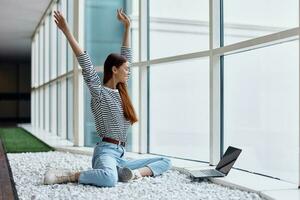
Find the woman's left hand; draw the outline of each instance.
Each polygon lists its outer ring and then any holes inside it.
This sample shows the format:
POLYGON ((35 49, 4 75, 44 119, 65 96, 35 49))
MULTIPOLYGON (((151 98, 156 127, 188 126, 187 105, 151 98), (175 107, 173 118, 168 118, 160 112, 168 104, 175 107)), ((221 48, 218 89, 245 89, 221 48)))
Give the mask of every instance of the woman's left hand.
POLYGON ((119 21, 123 23, 123 24, 126 29, 130 28, 131 23, 129 17, 123 12, 123 8, 119 9, 117 9, 117 17, 119 21))

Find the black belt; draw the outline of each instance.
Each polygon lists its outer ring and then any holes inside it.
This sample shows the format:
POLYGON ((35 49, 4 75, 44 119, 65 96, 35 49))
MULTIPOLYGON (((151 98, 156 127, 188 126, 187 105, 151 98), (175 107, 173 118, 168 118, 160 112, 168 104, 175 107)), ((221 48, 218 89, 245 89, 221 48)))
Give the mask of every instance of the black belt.
POLYGON ((103 136, 102 141, 111 143, 121 145, 124 147, 125 147, 125 144, 127 143, 119 141, 108 137, 104 137, 103 136))

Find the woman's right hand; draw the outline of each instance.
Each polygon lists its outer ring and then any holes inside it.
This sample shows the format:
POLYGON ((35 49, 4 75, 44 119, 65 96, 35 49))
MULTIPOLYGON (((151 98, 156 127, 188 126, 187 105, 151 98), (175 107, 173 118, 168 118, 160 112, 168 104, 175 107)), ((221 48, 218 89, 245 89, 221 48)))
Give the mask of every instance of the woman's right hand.
POLYGON ((68 29, 68 26, 66 21, 64 17, 60 11, 54 11, 54 18, 55 18, 54 20, 57 26, 61 31, 65 33, 68 29))

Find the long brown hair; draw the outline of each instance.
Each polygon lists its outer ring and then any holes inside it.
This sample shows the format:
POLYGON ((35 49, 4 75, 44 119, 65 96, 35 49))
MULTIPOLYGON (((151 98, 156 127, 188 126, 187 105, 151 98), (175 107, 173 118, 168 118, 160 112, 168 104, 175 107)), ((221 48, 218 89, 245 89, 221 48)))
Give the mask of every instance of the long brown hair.
MULTIPOLYGON (((132 124, 138 121, 135 111, 129 96, 128 93, 126 84, 124 83, 119 82, 116 87, 119 91, 122 102, 122 105, 124 113, 124 117, 132 123, 130 124, 132 124)), ((103 84, 107 83, 112 77, 113 76, 112 67, 114 66, 118 68, 124 63, 128 60, 123 56, 119 54, 113 53, 111 53, 106 59, 104 63, 104 73, 103 84)))

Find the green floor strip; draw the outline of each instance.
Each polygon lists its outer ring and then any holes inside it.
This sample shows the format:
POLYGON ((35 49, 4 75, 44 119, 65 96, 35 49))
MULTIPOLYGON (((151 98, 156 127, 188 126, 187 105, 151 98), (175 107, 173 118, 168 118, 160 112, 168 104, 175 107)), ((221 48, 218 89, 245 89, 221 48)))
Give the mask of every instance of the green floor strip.
POLYGON ((0 137, 3 143, 5 151, 8 153, 12 153, 31 152, 42 152, 53 151, 54 149, 32 135, 28 132, 21 128, 0 128, 0 137))

